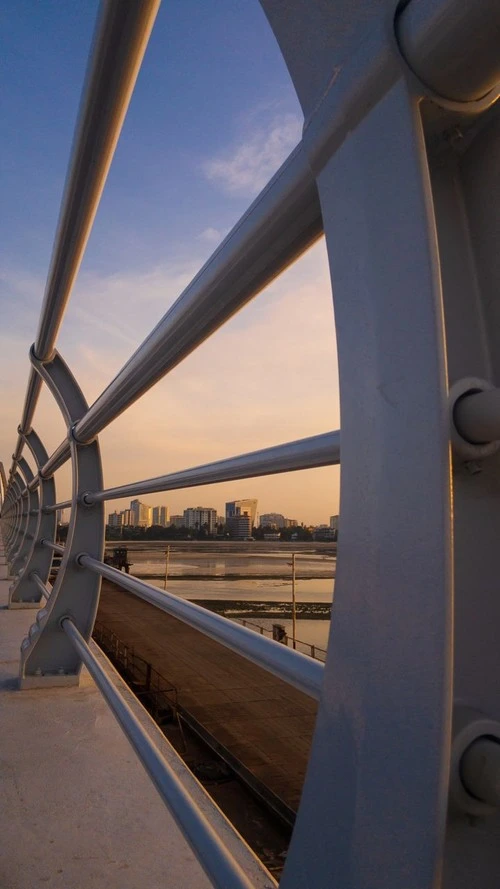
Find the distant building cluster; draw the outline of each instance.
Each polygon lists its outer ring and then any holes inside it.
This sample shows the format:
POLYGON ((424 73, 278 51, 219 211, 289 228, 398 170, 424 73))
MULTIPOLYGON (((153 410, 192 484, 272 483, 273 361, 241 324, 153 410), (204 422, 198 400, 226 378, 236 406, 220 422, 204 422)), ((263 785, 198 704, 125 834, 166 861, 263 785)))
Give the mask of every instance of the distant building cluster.
POLYGON ((260 523, 261 527, 268 527, 274 530, 280 530, 284 528, 294 527, 298 526, 298 521, 295 519, 285 518, 282 514, 273 512, 271 513, 265 513, 260 515, 260 523))
POLYGON ((152 507, 144 503, 137 499, 131 501, 129 509, 122 510, 121 512, 116 511, 108 515, 108 525, 115 528, 126 527, 151 527, 152 525, 166 527, 170 524, 169 506, 158 506, 152 507))
POLYGON ((225 515, 218 515, 216 508, 204 506, 187 507, 181 514, 170 515, 169 507, 165 505, 151 506, 137 499, 132 500, 128 509, 113 512, 108 515, 108 526, 113 529, 157 527, 183 529, 191 534, 210 537, 221 536, 242 540, 254 539, 255 534, 259 539, 270 540, 286 539, 291 540, 312 539, 320 541, 336 541, 338 536, 338 526, 339 516, 331 516, 328 524, 316 526, 304 526, 295 519, 285 517, 282 513, 272 512, 257 515, 258 499, 252 498, 230 501, 225 504, 225 515))
POLYGON ((203 506, 188 507, 182 514, 170 515, 168 506, 151 506, 137 499, 130 502, 130 508, 120 511, 114 511, 108 515, 108 526, 114 528, 136 527, 143 528, 148 528, 153 526, 183 528, 195 532, 203 532, 208 536, 214 536, 226 530, 229 535, 236 538, 247 538, 252 536, 252 531, 256 521, 258 499, 232 501, 226 504, 225 516, 218 515, 215 508, 203 506))

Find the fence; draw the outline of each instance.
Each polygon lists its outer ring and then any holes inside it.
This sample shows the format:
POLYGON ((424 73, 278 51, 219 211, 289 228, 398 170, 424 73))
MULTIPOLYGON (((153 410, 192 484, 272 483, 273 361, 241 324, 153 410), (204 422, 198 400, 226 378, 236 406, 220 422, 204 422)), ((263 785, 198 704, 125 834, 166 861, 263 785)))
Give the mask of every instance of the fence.
POLYGON ((474 833, 471 823, 498 805, 498 674, 496 554, 499 527, 496 472, 500 428, 496 379, 499 204, 494 198, 500 161, 497 139, 500 7, 489 0, 464 5, 455 0, 338 3, 262 0, 305 112, 304 138, 201 271, 91 407, 55 346, 59 327, 78 272, 160 0, 106 0, 99 16, 37 334, 30 353, 31 371, 9 479, 3 481, 2 523, 12 582, 10 607, 43 604, 21 649, 21 687, 75 684, 84 662, 215 886, 250 888, 248 880, 184 792, 87 646, 95 618, 101 576, 114 581, 321 701, 307 779, 282 881, 284 889, 331 886, 430 889, 439 883, 466 886, 473 859, 475 885, 488 886, 499 856, 498 827, 474 833), (340 432, 334 431, 154 478, 103 489, 98 434, 309 247, 324 230, 330 259, 338 336, 342 407, 342 534, 339 544, 333 643, 326 669, 316 660, 102 564, 105 500, 334 464, 340 461, 340 432), (32 425, 42 385, 55 397, 67 425, 68 435, 50 456, 32 425), (57 503, 53 475, 69 459, 74 473, 72 500, 57 503), (66 547, 54 544, 56 510, 72 509, 66 547), (47 583, 53 552, 63 555, 52 590, 47 583), (445 822, 449 792, 455 815, 445 822), (462 529, 474 528, 474 548, 462 529), (22 455, 30 449, 36 474, 22 455))
POLYGON ((131 685, 137 697, 145 703, 157 723, 166 718, 177 716, 179 707, 177 688, 154 669, 150 663, 136 653, 134 649, 126 644, 113 632, 100 623, 95 622, 92 636, 119 667, 121 672, 131 685))
MULTIPOLYGON (((303 640, 295 639, 296 649, 314 659, 325 662, 327 653, 325 649, 311 643, 305 642, 303 640)), ((239 623, 244 627, 248 627, 262 635, 267 635, 274 639, 273 630, 256 623, 250 620, 241 618, 231 618, 235 621, 239 623)), ((283 644, 288 646, 293 644, 293 640, 289 635, 285 633, 282 639, 278 640, 283 644)))

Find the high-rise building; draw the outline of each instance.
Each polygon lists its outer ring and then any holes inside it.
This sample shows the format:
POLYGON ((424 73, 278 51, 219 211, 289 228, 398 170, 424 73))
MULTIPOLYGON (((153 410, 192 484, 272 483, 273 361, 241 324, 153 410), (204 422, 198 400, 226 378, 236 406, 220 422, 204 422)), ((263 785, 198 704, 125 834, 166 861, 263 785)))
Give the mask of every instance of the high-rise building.
POLYGON ((178 528, 184 527, 185 522, 184 517, 184 515, 172 515, 170 518, 170 525, 173 525, 178 528))
POLYGON ((128 509, 126 509, 121 512, 122 520, 122 526, 130 526, 132 523, 131 511, 128 507, 128 509))
POLYGON ((334 516, 330 516, 329 523, 329 527, 335 531, 338 531, 339 518, 338 514, 334 516))
POLYGON ((152 524, 158 526, 164 527, 168 526, 169 522, 169 506, 155 506, 152 510, 152 524))
POLYGON ((123 513, 119 513, 118 511, 114 511, 108 515, 108 526, 113 527, 121 527, 123 523, 123 513))
POLYGON ((242 500, 238 500, 226 503, 226 522, 230 519, 242 515, 250 516, 252 526, 255 525, 258 501, 257 499, 246 499, 242 500))
POLYGON ((137 499, 132 501, 130 505, 131 519, 131 524, 136 527, 149 527, 151 524, 151 507, 137 499))
POLYGON ((271 513, 261 514, 260 519, 260 526, 264 527, 268 526, 274 529, 281 529, 285 527, 286 521, 285 517, 281 514, 275 513, 271 513))
POLYGON ((215 509, 211 508, 198 506, 194 508, 189 508, 184 511, 184 525, 191 529, 206 530, 207 534, 211 535, 216 533, 217 513, 215 509))
POLYGON ((238 539, 249 539, 252 535, 252 524, 251 515, 245 513, 243 514, 230 516, 227 520, 227 525, 231 537, 238 539))

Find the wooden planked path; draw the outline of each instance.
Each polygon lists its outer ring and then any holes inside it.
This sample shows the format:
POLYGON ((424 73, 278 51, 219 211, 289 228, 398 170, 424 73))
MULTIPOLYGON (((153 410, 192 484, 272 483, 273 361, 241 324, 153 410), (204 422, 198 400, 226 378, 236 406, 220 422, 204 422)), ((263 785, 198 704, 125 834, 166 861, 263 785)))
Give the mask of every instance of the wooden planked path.
POLYGON ((200 722, 208 732, 290 808, 297 811, 305 774, 316 714, 317 705, 313 700, 220 644, 111 583, 104 580, 97 619, 177 687, 180 704, 200 722))

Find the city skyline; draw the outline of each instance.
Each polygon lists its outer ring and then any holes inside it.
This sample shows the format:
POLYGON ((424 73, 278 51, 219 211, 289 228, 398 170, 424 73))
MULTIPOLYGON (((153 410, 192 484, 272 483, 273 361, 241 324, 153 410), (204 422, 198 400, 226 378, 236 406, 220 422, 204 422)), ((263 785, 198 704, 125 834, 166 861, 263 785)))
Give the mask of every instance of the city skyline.
MULTIPOLYGON (((183 290, 299 140, 303 121, 300 108, 270 29, 258 5, 219 2, 202 11, 192 0, 161 8, 62 329, 58 344, 91 404, 183 290), (195 63, 188 66, 184 49, 188 41, 195 63)), ((276 279, 244 309, 99 436, 107 487, 164 474, 337 428, 339 417, 336 351, 329 268, 322 239, 291 268, 276 279)), ((0 236, 0 377, 10 396, 2 406, 0 457, 8 466, 14 445, 13 434, 20 420, 28 370, 28 352, 33 341, 51 255, 75 119, 98 3, 29 7, 9 1, 13 12, 6 16, 3 126, 16 137, 6 140, 0 236)), ((244 499, 251 490, 264 511, 273 511, 277 502, 285 513, 316 524, 338 509, 339 469, 329 468, 167 493, 173 514, 187 501, 213 503, 219 511, 230 498, 244 499)), ((33 424, 51 450, 68 435, 58 409, 44 389, 33 424)), ((72 488, 67 466, 55 474, 59 500, 68 499, 72 488)), ((111 501, 107 508, 122 510, 124 501, 111 501)), ((164 505, 168 498, 160 494, 155 502, 164 505)))
MULTIPOLYGON (((106 511, 106 525, 113 527, 127 526, 140 527, 148 527, 155 526, 166 527, 171 523, 179 526, 181 518, 186 528, 199 528, 206 526, 212 534, 216 525, 229 524, 235 515, 245 514, 252 517, 250 527, 261 527, 274 526, 278 529, 303 525, 307 527, 329 527, 338 531, 338 516, 329 516, 329 522, 309 523, 285 516, 281 513, 273 512, 258 514, 257 509, 259 501, 255 498, 248 498, 238 501, 228 501, 225 505, 225 514, 221 514, 214 506, 197 506, 185 507, 180 514, 171 513, 169 505, 152 505, 138 499, 131 501, 129 507, 122 510, 106 511), (243 508, 238 504, 244 504, 243 508)), ((65 512, 59 509, 58 515, 65 512)))

